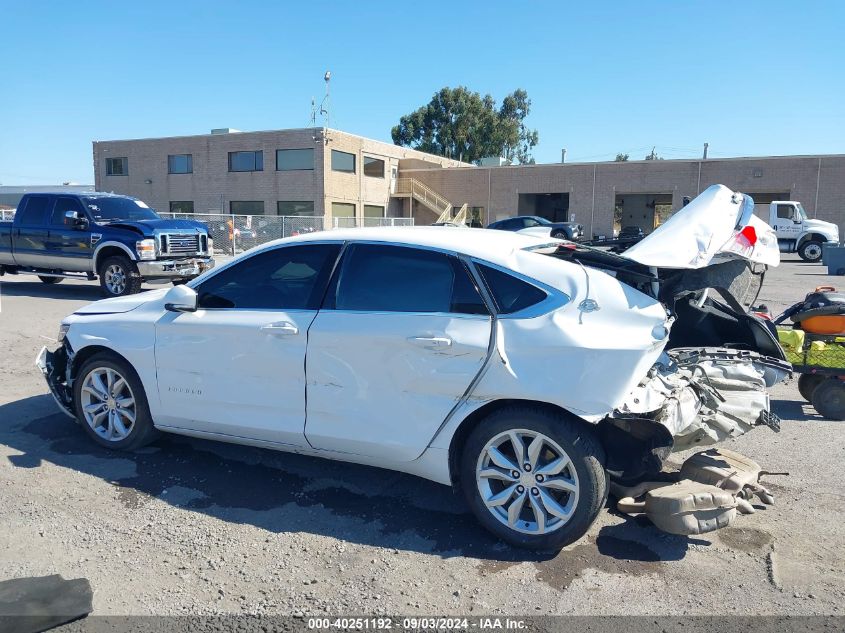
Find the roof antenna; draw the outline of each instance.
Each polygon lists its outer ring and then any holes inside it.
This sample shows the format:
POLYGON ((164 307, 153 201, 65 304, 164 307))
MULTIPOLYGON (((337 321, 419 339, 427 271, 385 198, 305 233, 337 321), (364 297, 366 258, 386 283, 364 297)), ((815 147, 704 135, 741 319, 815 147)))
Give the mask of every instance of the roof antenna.
POLYGON ((321 103, 320 108, 320 113, 324 118, 324 128, 330 128, 330 88, 331 72, 326 70, 324 77, 326 89, 324 98, 321 103))

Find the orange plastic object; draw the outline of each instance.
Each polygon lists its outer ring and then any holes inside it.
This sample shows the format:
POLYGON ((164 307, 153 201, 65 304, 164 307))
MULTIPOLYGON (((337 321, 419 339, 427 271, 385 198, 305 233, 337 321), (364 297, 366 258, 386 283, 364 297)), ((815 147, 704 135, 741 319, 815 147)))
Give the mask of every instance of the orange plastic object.
POLYGON ((801 321, 800 326, 804 331, 819 334, 825 334, 829 335, 836 334, 845 334, 845 315, 824 315, 807 318, 801 321))

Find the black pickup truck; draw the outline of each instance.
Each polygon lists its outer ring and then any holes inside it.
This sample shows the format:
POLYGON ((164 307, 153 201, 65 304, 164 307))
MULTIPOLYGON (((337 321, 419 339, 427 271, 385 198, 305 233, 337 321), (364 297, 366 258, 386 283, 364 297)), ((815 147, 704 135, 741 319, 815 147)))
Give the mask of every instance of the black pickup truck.
POLYGON ((182 283, 214 266, 212 255, 213 246, 204 224, 195 221, 162 219, 142 201, 128 196, 91 192, 82 194, 64 193, 30 193, 22 197, 12 221, 0 222, 0 274, 33 274, 49 285, 66 278, 98 279, 105 296, 120 296, 139 292, 143 281, 182 283))

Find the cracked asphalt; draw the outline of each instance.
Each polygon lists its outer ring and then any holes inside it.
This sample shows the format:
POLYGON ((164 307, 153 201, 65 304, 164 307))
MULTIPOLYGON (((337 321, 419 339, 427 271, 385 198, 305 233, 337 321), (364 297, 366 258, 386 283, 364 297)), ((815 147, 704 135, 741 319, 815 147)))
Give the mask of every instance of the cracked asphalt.
MULTIPOLYGON (((790 472, 766 480, 777 502, 719 532, 688 538, 660 533, 644 519, 625 517, 607 507, 585 538, 554 556, 514 551, 484 533, 450 489, 403 474, 265 450, 170 436, 134 453, 116 453, 96 446, 55 406, 33 362, 38 349, 55 337, 61 317, 100 296, 96 284, 68 281, 56 286, 6 276, 0 282, 0 580, 58 573, 67 578, 88 577, 94 590, 94 614, 481 614, 544 615, 548 614, 753 615, 845 614, 845 531, 844 527, 845 423, 823 420, 800 398, 794 380, 773 389, 773 408, 783 420, 781 434, 761 428, 726 445, 757 460, 766 470, 790 472)), ((845 278, 827 277, 822 266, 787 257, 782 266, 769 273, 759 299, 776 313, 820 284, 845 286, 845 278)))

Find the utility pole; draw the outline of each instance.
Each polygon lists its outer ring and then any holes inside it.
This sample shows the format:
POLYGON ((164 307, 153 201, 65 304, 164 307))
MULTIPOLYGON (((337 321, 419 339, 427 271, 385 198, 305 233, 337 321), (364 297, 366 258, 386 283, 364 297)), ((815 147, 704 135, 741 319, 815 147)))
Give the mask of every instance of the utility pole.
POLYGON ((707 142, 704 143, 703 152, 703 160, 707 160, 708 156, 709 143, 707 142))

